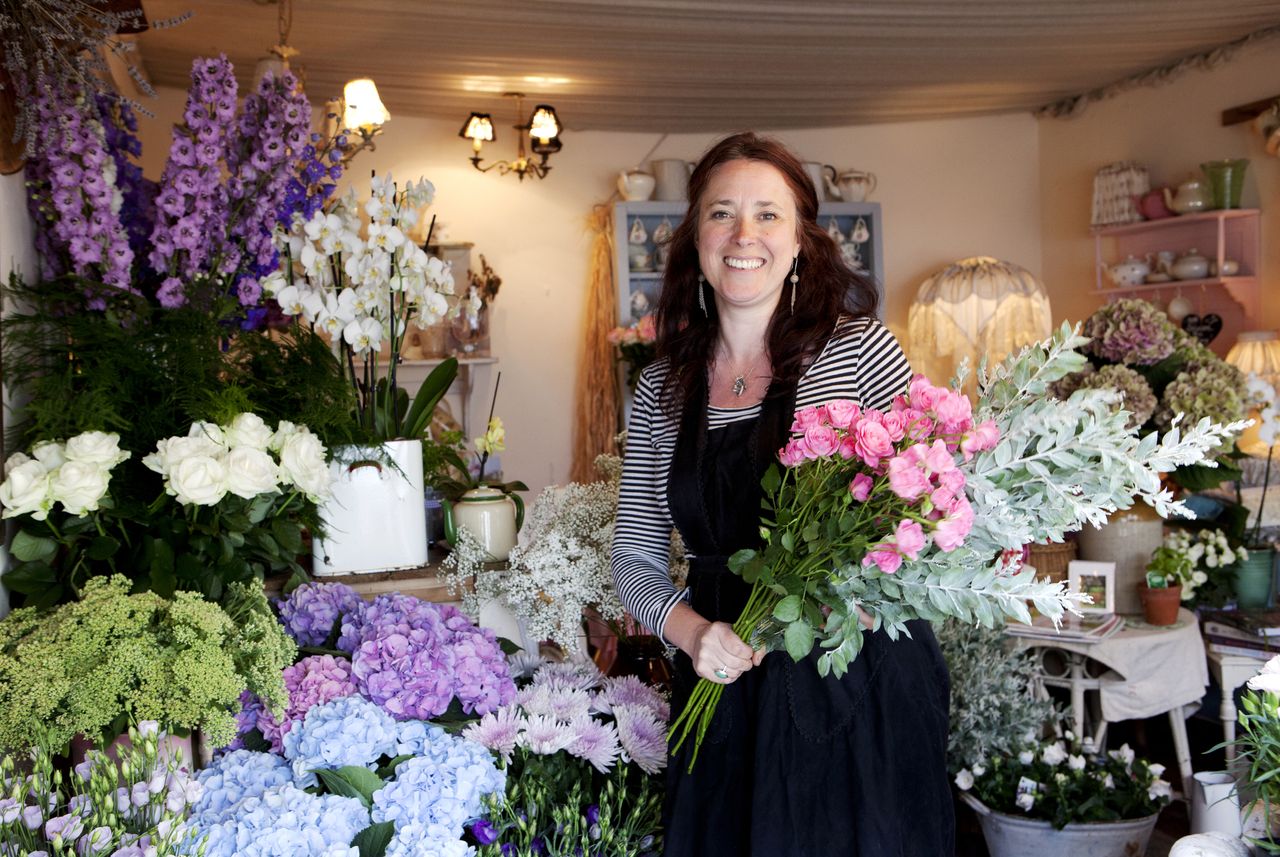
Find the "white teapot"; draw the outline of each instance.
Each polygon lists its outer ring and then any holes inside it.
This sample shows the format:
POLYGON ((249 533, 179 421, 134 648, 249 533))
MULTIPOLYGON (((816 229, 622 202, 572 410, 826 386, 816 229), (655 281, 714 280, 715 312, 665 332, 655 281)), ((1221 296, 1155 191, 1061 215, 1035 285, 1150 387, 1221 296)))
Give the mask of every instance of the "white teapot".
POLYGON ((505 561, 517 542, 517 534, 523 523, 524 513, 523 501, 518 495, 508 494, 496 487, 483 486, 466 491, 456 502, 443 502, 445 517, 445 535, 452 546, 457 544, 459 527, 464 527, 479 540, 490 561, 505 561))
POLYGON ((1193 248, 1183 255, 1176 259, 1170 268, 1170 272, 1176 280, 1193 280, 1206 278, 1209 274, 1209 261, 1205 256, 1201 255, 1193 248))
POLYGON ((839 174, 836 180, 841 199, 847 202, 860 202, 865 200, 869 194, 875 190, 877 183, 877 179, 874 173, 868 171, 850 170, 839 174))
POLYGON ((656 184, 655 176, 640 170, 620 171, 617 181, 617 187, 625 201, 641 201, 648 200, 652 197, 656 184))
POLYGON ((1109 277, 1116 286, 1125 287, 1141 285, 1151 272, 1151 266, 1146 260, 1130 255, 1123 261, 1112 265, 1106 269, 1109 277))

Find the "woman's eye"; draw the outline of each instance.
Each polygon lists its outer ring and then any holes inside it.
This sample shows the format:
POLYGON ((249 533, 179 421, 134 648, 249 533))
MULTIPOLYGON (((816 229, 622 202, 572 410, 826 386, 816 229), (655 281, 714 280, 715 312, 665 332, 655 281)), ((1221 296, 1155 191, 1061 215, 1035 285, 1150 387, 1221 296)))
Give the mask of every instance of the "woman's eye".
POLYGON ((714 220, 723 220, 730 217, 730 213, 725 210, 716 210, 711 212, 710 217, 714 220))
POLYGON ((768 220, 777 220, 778 216, 775 212, 765 211, 760 214, 761 219, 768 220))

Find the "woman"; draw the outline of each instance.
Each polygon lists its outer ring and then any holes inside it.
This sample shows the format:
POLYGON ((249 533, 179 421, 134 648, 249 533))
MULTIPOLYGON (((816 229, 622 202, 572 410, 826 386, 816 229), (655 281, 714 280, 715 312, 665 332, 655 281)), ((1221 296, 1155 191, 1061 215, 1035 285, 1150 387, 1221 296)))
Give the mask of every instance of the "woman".
POLYGON ((882 409, 909 384, 910 368, 892 335, 875 319, 876 289, 845 266, 833 241, 817 223, 818 196, 800 161, 780 144, 745 132, 720 141, 704 156, 689 178, 689 213, 675 231, 657 314, 659 358, 640 378, 629 427, 613 556, 614 582, 627 609, 677 649, 674 711, 679 712, 699 676, 726 687, 692 773, 687 770, 692 740, 668 764, 664 817, 667 857, 949 857, 953 852, 952 802, 945 767, 948 703, 948 673, 927 622, 911 622, 911 638, 892 642, 882 633, 868 634, 863 651, 843 679, 819 677, 813 655, 796 665, 785 653, 755 652, 731 630, 750 589, 725 566, 734 551, 759 545, 760 476, 787 439, 794 409, 841 397, 882 409), (666 573, 671 527, 678 529, 690 554, 689 588, 678 592, 666 573))

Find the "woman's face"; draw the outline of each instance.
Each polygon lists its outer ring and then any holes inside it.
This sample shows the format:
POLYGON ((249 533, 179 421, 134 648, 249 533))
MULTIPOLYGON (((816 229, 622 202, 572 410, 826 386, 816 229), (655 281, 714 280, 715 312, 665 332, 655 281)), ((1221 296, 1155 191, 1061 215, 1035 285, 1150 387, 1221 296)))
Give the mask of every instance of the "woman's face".
POLYGON ((799 250, 799 226, 796 204, 791 190, 780 171, 768 163, 749 160, 734 160, 722 164, 713 170, 699 205, 698 216, 697 246, 702 273, 713 288, 722 307, 767 307, 770 311, 776 305, 799 250))

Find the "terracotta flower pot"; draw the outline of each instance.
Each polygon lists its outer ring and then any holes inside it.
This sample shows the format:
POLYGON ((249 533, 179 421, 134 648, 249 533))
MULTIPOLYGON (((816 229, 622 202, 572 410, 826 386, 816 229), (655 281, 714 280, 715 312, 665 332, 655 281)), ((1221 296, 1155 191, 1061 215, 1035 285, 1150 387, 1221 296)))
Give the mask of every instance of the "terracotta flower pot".
POLYGON ((1177 621, 1182 589, 1180 585, 1162 588, 1150 588, 1144 583, 1139 583, 1138 588, 1139 596, 1142 603, 1145 621, 1149 624, 1159 626, 1172 625, 1177 621))

